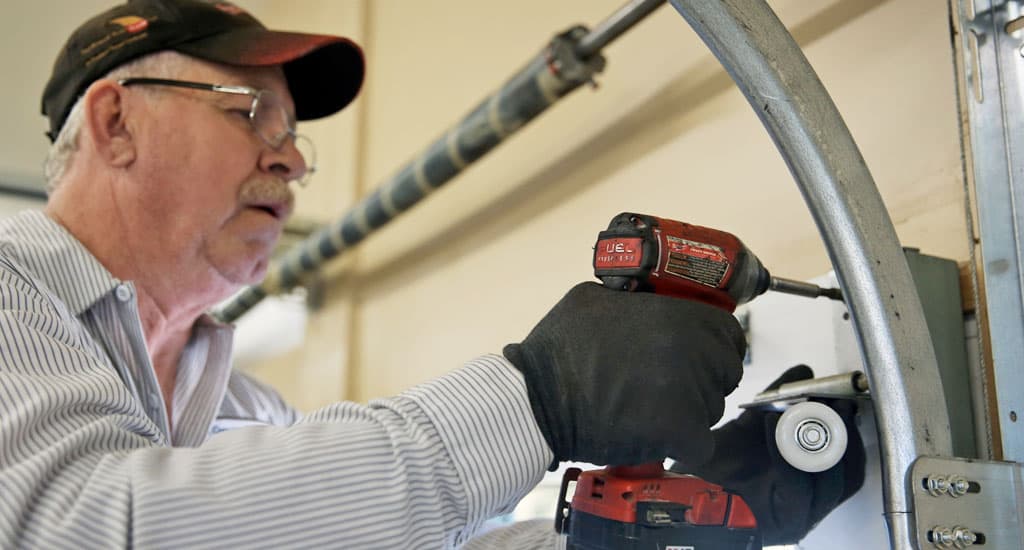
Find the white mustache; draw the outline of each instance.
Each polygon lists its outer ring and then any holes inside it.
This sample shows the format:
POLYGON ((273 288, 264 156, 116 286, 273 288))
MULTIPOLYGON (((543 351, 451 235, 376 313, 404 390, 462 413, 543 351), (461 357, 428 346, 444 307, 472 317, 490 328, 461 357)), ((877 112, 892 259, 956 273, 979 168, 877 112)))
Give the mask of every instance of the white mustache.
POLYGON ((241 188, 239 194, 239 201, 245 205, 266 205, 271 204, 284 207, 285 213, 290 213, 294 205, 294 195, 289 186, 278 181, 260 179, 246 182, 241 188))

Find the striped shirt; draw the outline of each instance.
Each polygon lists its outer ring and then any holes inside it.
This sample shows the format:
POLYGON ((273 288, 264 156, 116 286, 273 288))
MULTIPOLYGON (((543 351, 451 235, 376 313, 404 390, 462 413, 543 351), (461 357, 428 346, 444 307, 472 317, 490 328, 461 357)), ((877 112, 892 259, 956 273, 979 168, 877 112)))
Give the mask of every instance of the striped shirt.
POLYGON ((449 548, 464 544, 487 518, 506 512, 539 481, 553 456, 533 420, 522 377, 502 356, 485 355, 440 378, 389 399, 331 405, 301 418, 270 389, 230 368, 232 329, 205 316, 198 320, 182 356, 172 399, 173 422, 169 422, 144 340, 132 283, 115 279, 71 234, 40 212, 26 212, 0 222, 0 547, 55 548, 177 547, 314 548, 449 548))

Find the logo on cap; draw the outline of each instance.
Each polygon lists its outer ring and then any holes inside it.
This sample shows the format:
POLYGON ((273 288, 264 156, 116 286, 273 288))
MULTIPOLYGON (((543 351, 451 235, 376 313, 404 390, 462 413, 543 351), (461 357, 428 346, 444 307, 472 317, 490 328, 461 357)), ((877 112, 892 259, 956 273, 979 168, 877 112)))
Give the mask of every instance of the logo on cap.
POLYGON ((231 15, 241 15, 246 14, 245 10, 236 6, 233 4, 225 2, 219 2, 214 5, 218 10, 231 15))
POLYGON ((110 22, 118 25, 124 28, 129 33, 137 33, 147 28, 149 23, 146 19, 136 16, 124 16, 111 20, 110 22))

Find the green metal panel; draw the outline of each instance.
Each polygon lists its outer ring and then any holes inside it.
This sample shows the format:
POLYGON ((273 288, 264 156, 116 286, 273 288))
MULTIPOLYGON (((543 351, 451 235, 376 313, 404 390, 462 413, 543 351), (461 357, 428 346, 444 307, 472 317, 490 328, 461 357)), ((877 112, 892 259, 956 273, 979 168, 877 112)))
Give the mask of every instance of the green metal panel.
POLYGON ((977 458, 972 405, 959 272, 956 261, 921 254, 917 249, 907 248, 905 252, 910 270, 919 294, 938 363, 943 390, 949 413, 954 455, 967 458, 977 458))

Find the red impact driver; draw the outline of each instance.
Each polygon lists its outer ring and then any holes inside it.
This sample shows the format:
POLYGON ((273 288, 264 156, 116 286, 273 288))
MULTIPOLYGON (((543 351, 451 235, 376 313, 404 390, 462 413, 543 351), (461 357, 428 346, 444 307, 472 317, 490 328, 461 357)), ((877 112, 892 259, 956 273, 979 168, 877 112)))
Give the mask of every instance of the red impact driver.
MULTIPOLYGON (((763 546, 753 513, 742 498, 700 478, 665 471, 660 462, 635 466, 614 466, 586 472, 570 467, 563 479, 556 518, 557 532, 567 534, 569 550, 657 550, 676 547, 697 550, 759 550, 763 546), (577 482, 571 503, 565 499, 569 483, 577 482)), ((641 214, 623 213, 614 217, 605 231, 600 232, 594 252, 594 272, 607 288, 655 293, 703 302, 730 311, 770 289, 810 297, 822 296, 842 300, 839 290, 773 277, 735 235, 718 230, 641 214)))

